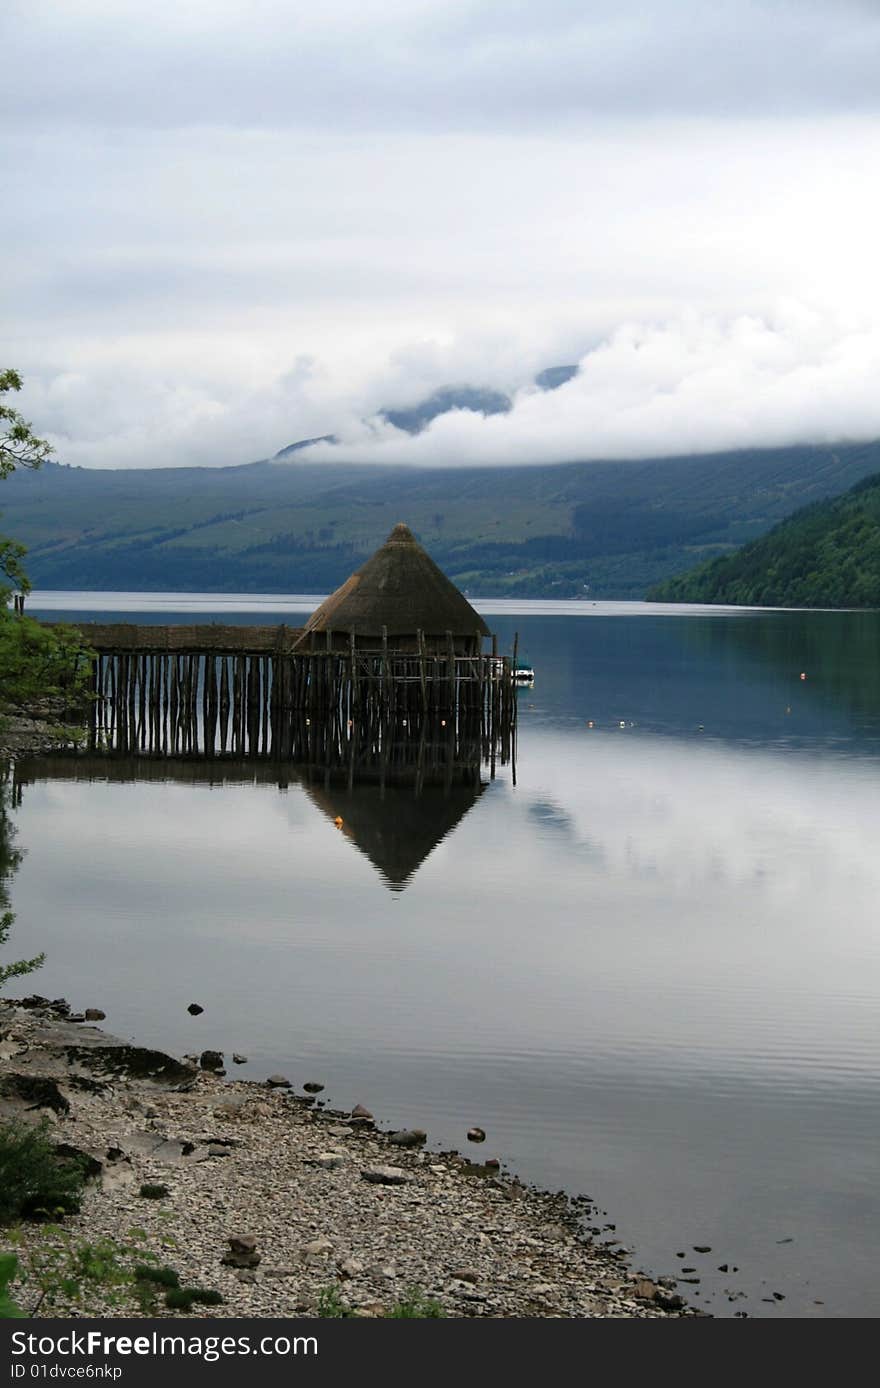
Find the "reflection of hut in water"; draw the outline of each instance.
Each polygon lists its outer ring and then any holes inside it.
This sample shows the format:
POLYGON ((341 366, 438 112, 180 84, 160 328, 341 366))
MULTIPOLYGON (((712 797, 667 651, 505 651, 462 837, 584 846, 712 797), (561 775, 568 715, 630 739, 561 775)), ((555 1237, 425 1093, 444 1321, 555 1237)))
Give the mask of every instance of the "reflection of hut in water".
POLYGON ((312 614, 297 645, 299 649, 310 648, 318 634, 332 633, 332 645, 338 649, 348 649, 353 635, 356 646, 376 648, 384 637, 396 651, 418 650, 418 633, 423 635, 427 652, 447 653, 450 634, 456 655, 471 655, 479 651, 489 630, 482 618, 418 543, 406 524, 396 524, 385 543, 312 614))
POLYGON ((364 783, 328 785, 323 777, 311 783, 304 781, 303 788, 315 804, 333 822, 341 821, 340 830, 375 867, 392 891, 403 891, 417 870, 439 843, 451 833, 475 803, 486 787, 477 773, 448 786, 427 784, 415 795, 412 785, 364 783))

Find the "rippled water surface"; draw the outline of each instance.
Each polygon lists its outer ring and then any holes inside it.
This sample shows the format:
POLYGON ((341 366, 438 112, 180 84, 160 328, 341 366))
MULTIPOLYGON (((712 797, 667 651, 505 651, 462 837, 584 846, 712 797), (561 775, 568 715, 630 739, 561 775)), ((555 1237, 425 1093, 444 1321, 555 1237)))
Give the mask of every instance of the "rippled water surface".
MULTIPOLYGON (((105 1008, 114 1031, 184 1052, 210 1046, 249 1055, 243 1074, 324 1081, 331 1104, 365 1103, 388 1124, 425 1127, 437 1145, 466 1147, 465 1129, 476 1122, 488 1131, 488 1149, 529 1180, 590 1195, 643 1268, 701 1279, 682 1288, 714 1314, 875 1316, 880 1310, 875 1267, 880 1249, 877 1191, 880 832, 880 623, 874 614, 704 613, 585 603, 484 606, 505 649, 519 631, 519 652, 536 667, 535 688, 521 691, 515 785, 510 766, 477 789, 387 796, 300 784, 295 772, 209 784, 176 779, 128 780, 55 763, 19 765, 18 846, 27 852, 8 888, 17 914, 15 953, 47 952, 38 991, 105 1008), (206 1011, 194 1020, 185 1009, 195 999, 206 1011)), ((210 600, 223 620, 299 622, 287 599, 210 600)), ((153 598, 114 600, 115 620, 194 620, 192 597, 158 619, 153 598)))

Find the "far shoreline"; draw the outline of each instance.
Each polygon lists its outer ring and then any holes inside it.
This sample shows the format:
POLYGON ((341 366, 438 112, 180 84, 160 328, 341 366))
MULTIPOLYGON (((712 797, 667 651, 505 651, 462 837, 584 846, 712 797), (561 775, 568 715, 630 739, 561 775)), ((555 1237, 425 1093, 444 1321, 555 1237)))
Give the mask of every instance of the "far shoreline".
MULTIPOLYGON (((47 612, 88 612, 147 613, 154 612, 219 613, 310 613, 327 598, 327 594, 132 590, 35 589, 28 595, 26 612, 31 615, 47 612)), ((669 616, 678 617, 709 616, 727 617, 802 613, 835 614, 876 612, 880 609, 861 607, 796 607, 667 601, 647 598, 534 597, 526 598, 467 595, 482 616, 546 616, 599 617, 669 616)))

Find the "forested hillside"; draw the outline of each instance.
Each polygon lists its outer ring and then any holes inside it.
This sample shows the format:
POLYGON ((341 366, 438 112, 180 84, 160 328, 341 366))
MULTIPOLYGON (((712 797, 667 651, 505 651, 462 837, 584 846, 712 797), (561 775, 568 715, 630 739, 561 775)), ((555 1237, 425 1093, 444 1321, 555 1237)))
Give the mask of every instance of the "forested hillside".
POLYGON ((658 600, 793 607, 880 607, 880 474, 863 479, 842 497, 804 507, 763 537, 730 556, 719 558, 654 587, 648 597, 658 600))

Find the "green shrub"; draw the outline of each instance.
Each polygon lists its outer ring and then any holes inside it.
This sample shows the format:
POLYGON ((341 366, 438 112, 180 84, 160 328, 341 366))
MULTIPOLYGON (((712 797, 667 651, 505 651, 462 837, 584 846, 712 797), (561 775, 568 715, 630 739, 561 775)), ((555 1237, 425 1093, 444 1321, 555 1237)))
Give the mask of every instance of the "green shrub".
POLYGON ((8 1291, 9 1284, 15 1276, 18 1268, 18 1261, 13 1253, 0 1254, 0 1319, 17 1318, 22 1318, 26 1315, 11 1298, 8 1291))
POLYGON ((219 1305, 224 1303, 224 1298, 217 1290, 195 1287, 177 1288, 168 1290, 166 1297, 166 1306, 170 1309, 176 1309, 189 1312, 194 1304, 219 1305))
POLYGON ((193 1288, 189 1289, 193 1294, 193 1299, 202 1304, 209 1305, 217 1305, 224 1304, 224 1298, 216 1289, 197 1288, 193 1288))
POLYGON ((139 1193, 141 1197, 148 1199, 161 1199, 169 1195, 168 1187, 163 1184, 154 1184, 146 1183, 141 1185, 139 1193))
POLYGON ((61 1157, 55 1152, 50 1138, 48 1121, 44 1119, 36 1128, 14 1121, 0 1125, 0 1224, 9 1224, 22 1217, 35 1217, 78 1212, 86 1177, 83 1162, 75 1157, 61 1157))
POLYGON ((137 1264, 133 1270, 136 1281, 151 1283, 171 1289, 178 1289, 180 1285, 179 1275, 175 1270, 167 1266, 154 1266, 146 1264, 137 1264))
POLYGON ((320 1290, 318 1295, 316 1311, 317 1316, 321 1318, 349 1318, 352 1314, 350 1308, 342 1301, 337 1286, 328 1286, 320 1290))
POLYGON ((7 609, 0 594, 0 674, 2 678, 2 708, 28 708, 47 699, 57 700, 71 707, 78 707, 89 700, 90 653, 73 627, 45 627, 33 619, 13 615, 7 609))
POLYGON ((105 1302, 114 1307, 124 1304, 129 1297, 133 1277, 128 1260, 136 1249, 118 1244, 110 1237, 89 1241, 75 1238, 60 1226, 49 1224, 46 1228, 47 1239, 28 1249, 22 1280, 28 1288, 39 1289, 39 1296, 28 1314, 36 1316, 44 1302, 53 1307, 59 1300, 79 1302, 90 1288, 100 1287, 105 1302))
POLYGON ((409 1288, 404 1295, 392 1308, 388 1313, 388 1318, 445 1318, 445 1314, 440 1304, 434 1299, 425 1297, 423 1293, 416 1288, 409 1288))

